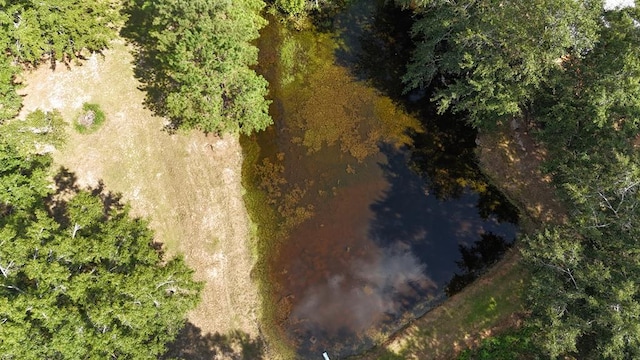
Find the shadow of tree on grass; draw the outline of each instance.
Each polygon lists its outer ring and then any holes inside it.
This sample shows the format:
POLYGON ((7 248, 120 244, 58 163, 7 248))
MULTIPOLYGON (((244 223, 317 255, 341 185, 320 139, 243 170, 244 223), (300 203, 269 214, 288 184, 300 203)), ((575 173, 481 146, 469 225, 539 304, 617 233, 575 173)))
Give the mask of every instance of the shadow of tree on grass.
POLYGON ((208 360, 221 358, 235 360, 258 360, 265 359, 264 350, 264 342, 259 338, 251 338, 250 335, 239 330, 235 330, 227 334, 209 333, 203 335, 201 329, 193 324, 188 322, 178 335, 175 341, 167 345, 168 351, 159 359, 164 360, 174 359, 195 360, 208 360))
POLYGON ((53 177, 54 185, 54 191, 50 194, 46 200, 50 214, 58 223, 64 226, 69 226, 69 222, 67 215, 68 201, 75 196, 81 191, 87 191, 101 200, 104 207, 104 213, 108 215, 112 211, 120 211, 124 210, 126 206, 122 199, 122 194, 107 190, 103 181, 101 179, 96 186, 83 187, 78 184, 78 178, 76 174, 68 168, 61 166, 57 171, 53 177))

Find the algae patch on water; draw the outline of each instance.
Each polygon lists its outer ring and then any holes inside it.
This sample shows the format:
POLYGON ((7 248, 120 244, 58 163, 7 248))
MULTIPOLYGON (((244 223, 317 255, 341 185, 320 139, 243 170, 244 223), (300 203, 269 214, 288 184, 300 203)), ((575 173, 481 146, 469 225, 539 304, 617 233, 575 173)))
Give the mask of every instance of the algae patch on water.
POLYGON ((379 143, 390 143, 397 147, 411 144, 410 132, 421 132, 421 123, 395 105, 391 99, 383 95, 364 81, 358 81, 349 69, 336 63, 334 53, 337 47, 335 42, 323 35, 312 37, 307 33, 286 32, 283 36, 283 44, 280 52, 283 63, 281 70, 281 100, 287 112, 288 127, 296 132, 291 141, 305 146, 308 153, 318 152, 324 147, 338 145, 342 152, 350 155, 359 162, 372 155, 379 153, 379 143))

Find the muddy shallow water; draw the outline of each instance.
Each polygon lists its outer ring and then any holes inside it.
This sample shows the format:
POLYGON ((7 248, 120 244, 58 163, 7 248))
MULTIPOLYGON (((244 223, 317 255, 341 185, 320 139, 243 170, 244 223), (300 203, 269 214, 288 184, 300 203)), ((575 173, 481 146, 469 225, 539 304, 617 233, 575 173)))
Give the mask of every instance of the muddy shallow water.
MULTIPOLYGON (((268 196, 265 204, 277 214, 278 226, 271 239, 275 247, 267 262, 272 300, 278 308, 278 324, 300 358, 319 359, 323 350, 334 356, 344 356, 362 351, 435 305, 464 285, 465 276, 479 269, 475 261, 491 259, 513 241, 516 231, 515 216, 499 194, 487 184, 473 163, 473 132, 463 126, 437 125, 442 119, 429 119, 426 112, 410 111, 367 74, 377 70, 362 71, 364 64, 381 63, 371 57, 393 55, 395 38, 376 35, 375 27, 383 22, 374 2, 354 1, 346 11, 335 19, 330 31, 290 30, 274 18, 263 32, 260 42, 260 71, 271 83, 273 127, 256 137, 261 153, 254 166, 254 184, 268 196)), ((406 98, 415 102, 424 101, 418 93, 406 98)), ((392 70, 384 68, 378 73, 391 74, 392 70)))

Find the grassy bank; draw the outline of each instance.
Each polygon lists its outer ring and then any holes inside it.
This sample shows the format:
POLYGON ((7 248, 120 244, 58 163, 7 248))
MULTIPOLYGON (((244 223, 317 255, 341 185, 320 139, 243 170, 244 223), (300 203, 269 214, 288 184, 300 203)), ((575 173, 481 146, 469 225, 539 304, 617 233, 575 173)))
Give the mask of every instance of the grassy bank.
MULTIPOLYGON (((508 252, 502 260, 476 281, 438 307, 416 320, 377 348, 353 359, 453 359, 463 350, 476 347, 484 338, 517 328, 526 315, 522 293, 529 277, 527 269, 523 266, 517 243, 515 247, 508 252)), ((519 210, 522 235, 531 233, 543 224, 551 222, 560 223, 566 220, 565 213, 548 178, 540 170, 540 164, 546 159, 546 151, 535 143, 525 128, 513 127, 505 125, 490 133, 478 134, 477 156, 480 167, 491 183, 501 190, 504 194, 519 210)))
POLYGON ((267 193, 258 187, 258 175, 255 166, 260 156, 260 146, 254 138, 242 137, 241 140, 244 156, 242 167, 242 180, 245 191, 243 197, 251 222, 251 248, 253 256, 257 260, 252 271, 252 278, 257 282, 261 296, 260 319, 260 327, 261 331, 268 341, 267 355, 268 359, 281 360, 295 359, 294 349, 288 344, 282 330, 278 325, 280 317, 278 302, 272 295, 274 293, 269 276, 268 257, 276 251, 277 240, 281 232, 276 224, 282 223, 277 213, 272 207, 268 205, 267 193))
POLYGON ((460 351, 477 345, 482 339, 518 325, 523 315, 523 302, 521 296, 528 274, 521 264, 518 249, 511 249, 502 261, 490 269, 486 274, 444 303, 408 325, 383 344, 369 352, 352 358, 357 360, 392 359, 454 359, 460 351))

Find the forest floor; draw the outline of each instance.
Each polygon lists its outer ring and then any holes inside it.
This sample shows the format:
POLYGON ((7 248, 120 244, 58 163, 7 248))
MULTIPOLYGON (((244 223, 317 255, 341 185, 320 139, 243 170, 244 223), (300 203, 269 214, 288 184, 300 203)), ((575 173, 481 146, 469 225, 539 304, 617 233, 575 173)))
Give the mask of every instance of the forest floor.
MULTIPOLYGON (((403 359, 454 359, 462 350, 475 347, 485 338, 519 326, 526 315, 523 306, 522 291, 529 275, 523 266, 517 245, 502 260, 476 281, 438 307, 416 320, 380 346, 356 359, 384 359, 388 360, 403 359)), ((566 212, 555 193, 550 177, 539 170, 546 157, 546 151, 534 139, 524 124, 515 123, 502 125, 495 131, 478 134, 477 154, 480 167, 489 178, 521 211, 521 229, 524 234, 531 233, 546 223, 561 223, 566 221, 566 212)))
POLYGON ((207 136, 197 131, 173 134, 164 131, 165 120, 156 116, 143 105, 145 94, 134 76, 131 49, 120 40, 102 54, 95 54, 79 65, 66 66, 60 63, 54 71, 46 64, 24 76, 24 106, 20 117, 37 108, 45 110, 59 109, 70 124, 80 112, 83 102, 98 103, 106 115, 106 122, 92 134, 79 134, 70 125, 67 145, 54 153, 55 164, 75 174, 77 184, 82 187, 104 186, 108 191, 121 194, 124 201, 130 203, 133 215, 148 218, 159 242, 170 256, 181 254, 195 271, 195 278, 205 282, 201 304, 189 314, 189 323, 181 335, 181 340, 171 348, 172 355, 187 359, 261 358, 263 342, 260 336, 258 321, 259 299, 257 287, 250 275, 254 264, 251 248, 251 224, 242 198, 241 171, 243 156, 237 137, 207 136))

